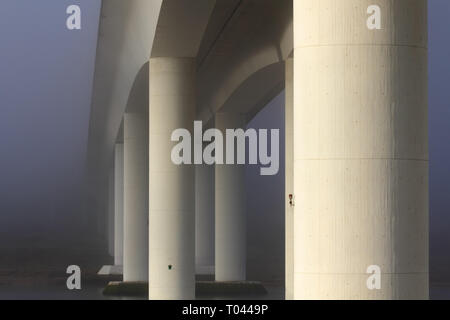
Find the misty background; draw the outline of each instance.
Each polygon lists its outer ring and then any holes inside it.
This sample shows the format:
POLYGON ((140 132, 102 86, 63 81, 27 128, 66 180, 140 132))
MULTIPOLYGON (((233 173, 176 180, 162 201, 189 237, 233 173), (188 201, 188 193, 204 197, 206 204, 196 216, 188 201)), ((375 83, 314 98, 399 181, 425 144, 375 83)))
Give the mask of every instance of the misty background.
MULTIPOLYGON (((79 244, 79 250, 94 244, 82 242, 86 239, 95 239, 94 229, 82 211, 83 183, 100 8, 101 0, 1 0, 0 7, 0 248, 48 248, 79 244), (69 31, 66 27, 66 8, 72 4, 80 5, 82 12, 82 30, 69 31)), ((429 35, 430 179, 430 233, 431 247, 430 256, 432 281, 450 281, 450 50, 450 0, 429 0, 429 35)), ((284 144, 282 141, 280 152, 280 170, 278 176, 266 177, 258 175, 259 167, 249 167, 246 174, 249 222, 248 234, 249 278, 280 278, 284 271, 284 144)), ((284 142, 284 98, 282 93, 253 120, 250 126, 256 128, 279 128, 281 138, 284 142)))
POLYGON ((82 232, 84 218, 80 216, 82 187, 86 153, 99 15, 101 2, 97 0, 1 0, 0 5, 0 144, 3 148, 0 152, 0 247, 7 246, 60 246, 82 232), (82 31, 69 31, 66 27, 66 9, 71 3, 82 6, 82 31))

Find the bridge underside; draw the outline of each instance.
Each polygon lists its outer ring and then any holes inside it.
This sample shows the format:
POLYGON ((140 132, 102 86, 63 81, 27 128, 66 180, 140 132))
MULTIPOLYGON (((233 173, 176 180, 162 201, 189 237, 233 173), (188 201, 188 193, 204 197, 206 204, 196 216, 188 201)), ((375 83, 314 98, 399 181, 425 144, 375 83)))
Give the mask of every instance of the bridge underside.
POLYGON ((172 131, 182 127, 193 131, 194 119, 222 130, 244 128, 256 114, 285 89, 285 289, 287 299, 422 299, 428 297, 428 159, 427 112, 427 0, 349 0, 342 2, 331 0, 195 0, 135 0, 131 1, 109 0, 103 3, 98 49, 91 122, 88 166, 89 200, 88 212, 115 219, 115 256, 124 256, 115 263, 123 265, 124 282, 148 281, 150 299, 188 299, 195 296, 195 272, 214 273, 216 281, 242 281, 247 279, 247 215, 246 198, 245 167, 241 165, 213 166, 177 166, 170 160, 172 131), (368 28, 368 8, 375 4, 380 11, 382 29, 368 28), (380 272, 380 289, 368 286, 368 271, 374 268, 380 272), (113 181, 113 191, 108 193, 108 181, 113 181))

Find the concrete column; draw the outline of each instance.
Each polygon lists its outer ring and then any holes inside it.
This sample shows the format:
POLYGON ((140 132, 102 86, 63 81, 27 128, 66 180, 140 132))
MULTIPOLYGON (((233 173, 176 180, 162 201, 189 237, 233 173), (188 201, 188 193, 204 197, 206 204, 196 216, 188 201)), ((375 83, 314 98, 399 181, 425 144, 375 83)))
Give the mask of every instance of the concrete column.
POLYGON ((195 179, 195 217, 196 225, 195 232, 196 236, 195 240, 196 246, 196 274, 214 274, 214 265, 215 261, 214 250, 214 227, 214 211, 215 213, 214 200, 215 195, 214 188, 214 166, 204 165, 197 165, 195 171, 196 174, 195 179))
POLYGON ((123 275, 123 190, 123 160, 124 156, 123 151, 124 150, 123 143, 116 143, 114 150, 114 160, 110 170, 108 185, 108 249, 109 253, 114 259, 114 264, 102 266, 98 273, 100 275, 123 275))
POLYGON ((285 75, 286 79, 285 80, 285 296, 286 300, 293 300, 294 258, 293 236, 294 224, 293 226, 294 218, 294 208, 293 206, 295 199, 291 198, 294 192, 293 181, 293 122, 294 118, 293 111, 293 58, 286 59, 285 68, 286 68, 285 75))
MULTIPOLYGON (((224 165, 216 164, 215 169, 215 277, 216 281, 241 281, 246 279, 246 203, 245 180, 245 165, 224 165)), ((215 119, 216 127, 225 135, 227 129, 245 128, 245 119, 241 114, 221 113, 217 113, 215 119)), ((224 159, 226 158, 226 154, 224 150, 224 159)))
POLYGON ((114 165, 112 165, 110 171, 108 179, 108 252, 111 257, 114 257, 114 234, 115 228, 114 230, 115 211, 114 194, 115 190, 114 181, 114 172, 115 170, 114 165))
POLYGON ((144 281, 148 281, 148 113, 126 113, 124 117, 124 278, 124 282, 144 281))
POLYGON ((124 144, 116 144, 115 149, 114 182, 114 250, 114 265, 119 266, 123 266, 123 201, 124 189, 123 182, 124 160, 124 144))
POLYGON ((195 293, 195 174, 193 165, 175 165, 171 159, 171 152, 176 143, 171 143, 171 135, 175 129, 188 129, 192 134, 196 108, 196 60, 189 58, 151 58, 150 63, 150 176, 149 202, 150 206, 149 257, 149 299, 194 299, 195 293))
POLYGON ((428 167, 427 122, 427 0, 389 0, 295 0, 294 5, 294 79, 293 87, 294 169, 293 179, 295 199, 294 216, 294 299, 428 299, 428 167), (368 285, 370 266, 379 266, 381 273, 379 290, 375 288, 377 276, 368 285), (376 29, 376 21, 369 19, 380 8, 381 29, 376 29))

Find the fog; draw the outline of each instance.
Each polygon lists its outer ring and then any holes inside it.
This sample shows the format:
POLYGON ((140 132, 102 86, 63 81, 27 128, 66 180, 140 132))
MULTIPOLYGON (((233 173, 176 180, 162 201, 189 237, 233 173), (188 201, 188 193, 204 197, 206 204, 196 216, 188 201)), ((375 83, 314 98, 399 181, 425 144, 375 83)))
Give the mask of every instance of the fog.
POLYGON ((1 0, 0 7, 0 139, 2 149, 0 155, 0 246, 24 246, 39 245, 48 246, 61 244, 61 240, 69 239, 80 232, 83 221, 80 216, 80 201, 86 149, 100 5, 100 0, 89 0, 75 1, 82 8, 82 30, 70 31, 66 28, 66 9, 74 1, 64 0, 1 0))

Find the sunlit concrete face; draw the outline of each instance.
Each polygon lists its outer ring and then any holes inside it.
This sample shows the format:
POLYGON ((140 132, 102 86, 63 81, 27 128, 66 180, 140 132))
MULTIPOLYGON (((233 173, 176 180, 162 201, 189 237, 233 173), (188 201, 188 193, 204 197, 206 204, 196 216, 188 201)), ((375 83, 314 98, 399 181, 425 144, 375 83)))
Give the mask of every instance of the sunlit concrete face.
POLYGON ((428 299, 428 160, 427 127, 427 1, 386 0, 377 2, 382 9, 382 30, 369 30, 366 25, 366 10, 374 1, 359 0, 339 1, 294 0, 293 136, 294 160, 293 188, 295 196, 293 242, 294 262, 293 299, 428 299), (367 267, 377 264, 381 269, 381 290, 369 290, 366 285, 367 267))
POLYGON ((149 299, 193 299, 195 295, 195 178, 194 166, 189 165, 176 166, 171 159, 171 147, 170 138, 174 129, 185 128, 193 132, 193 122, 195 118, 196 96, 196 68, 195 59, 187 58, 151 58, 150 63, 150 100, 149 115, 150 123, 149 196, 149 299))
POLYGON ((293 129, 294 122, 293 103, 293 66, 294 62, 292 58, 286 59, 285 68, 285 133, 286 131, 285 138, 285 298, 289 300, 293 299, 293 293, 294 285, 293 281, 294 273, 294 209, 295 200, 293 196, 294 189, 293 176, 293 129))

